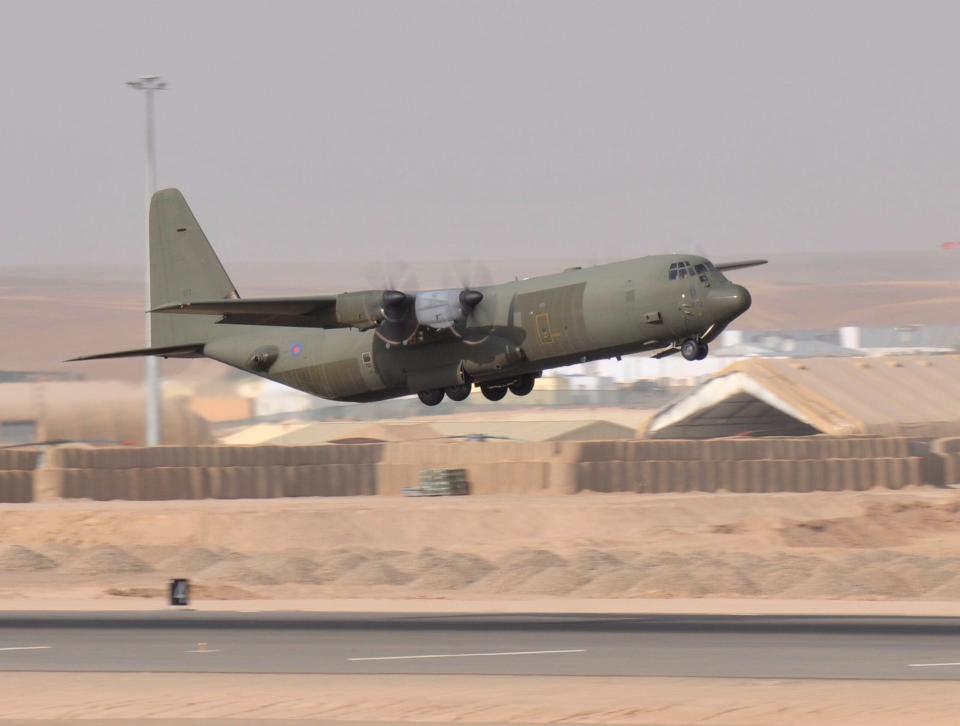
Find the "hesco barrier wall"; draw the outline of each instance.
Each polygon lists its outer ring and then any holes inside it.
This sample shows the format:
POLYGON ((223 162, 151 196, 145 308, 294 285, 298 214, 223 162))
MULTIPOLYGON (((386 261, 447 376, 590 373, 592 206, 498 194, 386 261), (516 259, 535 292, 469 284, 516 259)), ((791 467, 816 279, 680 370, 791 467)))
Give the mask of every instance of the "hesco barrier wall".
POLYGON ((270 446, 124 447, 60 447, 48 450, 44 466, 34 471, 0 471, 0 498, 4 501, 67 498, 142 500, 314 496, 400 495, 404 487, 415 486, 424 468, 466 468, 474 494, 568 494, 583 491, 657 493, 700 491, 762 492, 867 489, 873 487, 897 488, 926 483, 941 484, 960 473, 960 438, 935 442, 928 457, 910 456, 911 439, 900 437, 808 437, 682 441, 656 440, 578 442, 415 442, 297 447, 270 446))
POLYGON ((24 502, 29 502, 33 500, 34 478, 34 472, 40 457, 40 452, 35 450, 7 449, 0 449, 0 501, 17 503, 24 502))
POLYGON ((949 486, 960 485, 960 437, 949 437, 936 440, 931 444, 930 453, 927 462, 927 478, 938 483, 943 486, 949 486))
POLYGON ((382 444, 347 446, 285 447, 276 446, 250 447, 207 446, 115 447, 94 448, 60 447, 49 451, 45 467, 36 470, 34 490, 37 499, 69 498, 154 500, 215 498, 222 499, 309 496, 343 496, 372 495, 377 493, 376 466, 382 455, 382 444))

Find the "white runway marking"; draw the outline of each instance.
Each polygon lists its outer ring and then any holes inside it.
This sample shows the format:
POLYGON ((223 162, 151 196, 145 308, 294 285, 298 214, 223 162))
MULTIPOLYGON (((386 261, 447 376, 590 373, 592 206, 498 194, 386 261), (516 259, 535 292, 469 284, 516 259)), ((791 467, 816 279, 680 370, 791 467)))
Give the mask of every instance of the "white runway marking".
POLYGON ((949 666, 960 666, 960 662, 947 662, 943 663, 921 663, 907 664, 911 667, 926 667, 949 666))
POLYGON ((511 656, 529 655, 583 653, 586 649, 566 649, 562 650, 548 650, 526 651, 502 652, 474 653, 446 654, 433 654, 417 655, 395 656, 361 657, 348 658, 349 661, 371 661, 417 659, 461 658, 468 657, 511 656))
POLYGON ((23 651, 36 650, 49 649, 53 646, 12 646, 10 647, 0 647, 0 651, 23 651))

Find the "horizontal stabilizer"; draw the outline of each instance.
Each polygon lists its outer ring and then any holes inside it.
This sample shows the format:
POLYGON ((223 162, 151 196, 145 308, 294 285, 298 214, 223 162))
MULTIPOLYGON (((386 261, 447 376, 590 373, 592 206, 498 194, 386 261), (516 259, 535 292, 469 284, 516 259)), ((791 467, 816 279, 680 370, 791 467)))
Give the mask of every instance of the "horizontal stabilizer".
POLYGON ((763 265, 768 263, 768 261, 763 259, 756 259, 752 260, 748 260, 731 262, 727 263, 715 264, 716 268, 721 271, 729 271, 763 265))
POLYGON ((202 357, 203 343, 195 343, 172 346, 155 347, 91 355, 68 359, 67 362, 134 357, 154 356, 183 358, 202 357))

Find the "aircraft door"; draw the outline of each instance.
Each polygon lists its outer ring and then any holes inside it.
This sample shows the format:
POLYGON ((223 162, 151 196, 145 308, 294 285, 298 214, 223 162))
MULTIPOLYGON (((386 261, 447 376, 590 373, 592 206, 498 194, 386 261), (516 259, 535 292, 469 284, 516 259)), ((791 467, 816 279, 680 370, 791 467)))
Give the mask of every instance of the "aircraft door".
POLYGON ((688 328, 695 329, 702 318, 703 308, 703 293, 700 280, 695 274, 689 263, 679 263, 678 268, 680 295, 679 308, 688 328))

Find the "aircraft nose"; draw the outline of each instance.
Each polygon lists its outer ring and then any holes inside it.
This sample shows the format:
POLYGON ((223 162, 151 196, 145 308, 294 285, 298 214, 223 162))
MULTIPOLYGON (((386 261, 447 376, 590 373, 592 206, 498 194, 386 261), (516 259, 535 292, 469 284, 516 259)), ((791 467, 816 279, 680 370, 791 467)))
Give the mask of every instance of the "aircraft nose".
POLYGON ((751 305, 752 299, 748 290, 741 285, 731 284, 732 285, 711 289, 708 298, 709 311, 714 320, 730 321, 747 311, 751 305))

